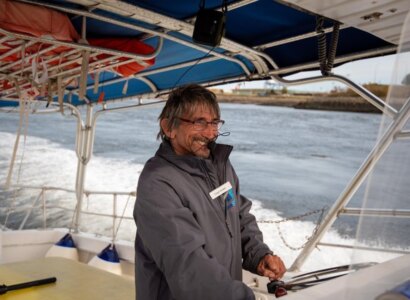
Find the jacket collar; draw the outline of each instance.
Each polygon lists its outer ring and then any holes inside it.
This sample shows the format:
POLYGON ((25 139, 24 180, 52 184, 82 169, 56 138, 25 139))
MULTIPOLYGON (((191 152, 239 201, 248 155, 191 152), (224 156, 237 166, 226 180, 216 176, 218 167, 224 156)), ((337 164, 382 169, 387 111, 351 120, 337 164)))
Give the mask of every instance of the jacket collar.
MULTIPOLYGON (((155 155, 163 158, 177 167, 191 174, 203 177, 204 175, 201 165, 205 159, 194 156, 188 155, 176 155, 169 141, 164 140, 159 147, 155 155)), ((217 167, 226 163, 233 148, 231 145, 220 144, 213 142, 210 146, 212 164, 213 162, 217 167)))

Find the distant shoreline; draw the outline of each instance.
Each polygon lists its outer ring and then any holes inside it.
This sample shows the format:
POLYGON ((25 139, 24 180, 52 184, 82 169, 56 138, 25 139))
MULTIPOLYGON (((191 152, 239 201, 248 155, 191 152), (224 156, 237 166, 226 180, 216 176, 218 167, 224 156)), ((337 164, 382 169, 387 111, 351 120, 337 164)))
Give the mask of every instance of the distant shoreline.
POLYGON ((380 113, 382 112, 365 100, 359 97, 352 97, 346 96, 332 97, 324 95, 295 95, 287 94, 281 95, 259 96, 238 95, 221 93, 216 93, 219 102, 224 103, 233 103, 252 104, 276 106, 280 106, 291 107, 299 109, 314 109, 319 110, 342 111, 354 112, 375 113, 380 113))

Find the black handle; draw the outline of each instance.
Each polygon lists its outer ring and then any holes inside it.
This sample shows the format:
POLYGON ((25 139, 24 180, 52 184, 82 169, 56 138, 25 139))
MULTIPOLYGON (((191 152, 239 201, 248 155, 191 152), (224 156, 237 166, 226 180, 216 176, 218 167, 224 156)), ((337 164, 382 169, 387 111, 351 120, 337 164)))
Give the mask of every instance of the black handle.
POLYGON ((8 286, 4 285, 0 285, 0 295, 3 294, 4 294, 9 291, 15 290, 32 287, 56 282, 56 277, 49 277, 51 278, 47 278, 33 281, 17 284, 8 286))
POLYGON ((269 282, 267 285, 268 292, 272 294, 275 294, 276 298, 282 297, 283 296, 287 294, 287 291, 284 282, 279 280, 276 280, 269 282))

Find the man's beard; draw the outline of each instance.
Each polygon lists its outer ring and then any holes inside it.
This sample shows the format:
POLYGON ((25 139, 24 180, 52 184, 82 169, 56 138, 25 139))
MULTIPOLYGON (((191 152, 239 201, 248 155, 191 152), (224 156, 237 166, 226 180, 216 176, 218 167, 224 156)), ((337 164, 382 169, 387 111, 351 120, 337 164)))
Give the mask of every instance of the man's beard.
POLYGON ((192 149, 194 154, 199 157, 204 158, 208 158, 210 154, 210 144, 214 142, 216 140, 217 136, 214 138, 210 139, 202 137, 200 138, 196 138, 193 140, 193 144, 199 144, 199 146, 197 147, 192 149), (206 155, 200 155, 204 152, 203 148, 207 148, 206 155))

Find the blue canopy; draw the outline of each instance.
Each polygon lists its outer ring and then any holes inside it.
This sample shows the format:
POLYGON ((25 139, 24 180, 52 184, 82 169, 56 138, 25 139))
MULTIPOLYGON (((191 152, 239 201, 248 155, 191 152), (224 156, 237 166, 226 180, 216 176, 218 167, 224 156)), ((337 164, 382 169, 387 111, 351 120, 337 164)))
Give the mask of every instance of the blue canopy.
MULTIPOLYGON (((101 101, 107 101, 147 95, 156 95, 187 83, 196 83, 212 85, 243 80, 269 79, 274 75, 283 76, 297 71, 319 69, 318 38, 316 32, 318 28, 318 15, 282 1, 263 0, 257 1, 227 1, 225 36, 217 48, 193 43, 192 36, 195 17, 199 11, 200 1, 183 0, 165 1, 161 0, 93 1, 54 1, 23 1, 32 5, 39 5, 66 13, 79 34, 84 27, 86 39, 128 37, 140 40, 156 49, 155 64, 129 77, 125 77, 109 68, 89 67, 86 82, 87 88, 84 96, 79 92, 81 83, 65 86, 62 101, 77 105, 101 101), (83 16, 87 22, 83 28, 83 16), (98 80, 98 85, 93 81, 98 80)), ((376 49, 386 50, 378 52, 369 52, 368 56, 393 53, 396 46, 368 32, 342 24, 339 34, 334 65, 340 64, 350 59, 341 60, 337 58, 352 56, 350 60, 355 59, 353 55, 376 49)), ((337 20, 325 18, 320 30, 327 30, 323 35, 328 50, 331 46, 331 40, 337 37, 331 28, 337 20)), ((18 89, 5 93, 5 88, 0 86, 0 104, 18 96, 18 89)), ((205 9, 221 9, 223 1, 209 0, 205 2, 205 9)), ((58 92, 50 92, 53 101, 58 101, 58 92)), ((37 94, 36 99, 51 100, 37 94)), ((90 45, 88 51, 94 53, 90 45)), ((24 35, 17 38, 25 39, 24 35)), ((79 70, 77 77, 81 75, 79 70)))

